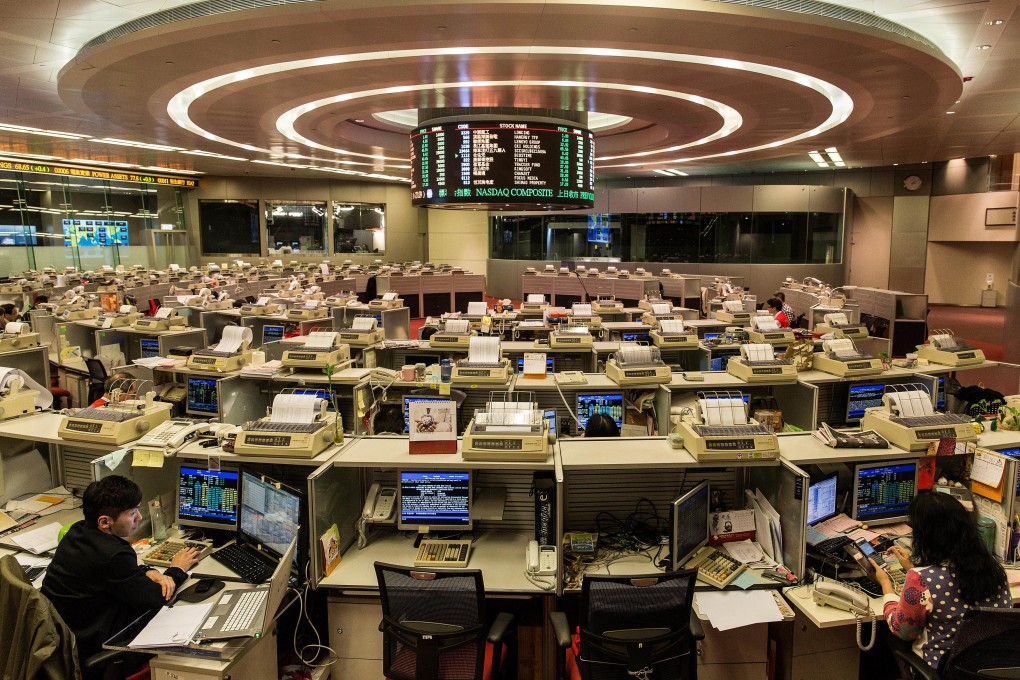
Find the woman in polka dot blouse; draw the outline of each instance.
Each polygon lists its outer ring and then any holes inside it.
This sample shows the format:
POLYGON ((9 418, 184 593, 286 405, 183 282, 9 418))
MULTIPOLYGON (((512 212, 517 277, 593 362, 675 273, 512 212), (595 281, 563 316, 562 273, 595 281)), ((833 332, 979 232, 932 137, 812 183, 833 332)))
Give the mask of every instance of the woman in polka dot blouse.
POLYGON ((943 656, 950 648, 966 611, 972 606, 991 607, 1012 607, 1012 601, 1004 571, 982 542, 974 518, 959 501, 947 494, 921 492, 910 502, 908 514, 913 533, 911 554, 896 546, 886 553, 895 557, 907 572, 902 594, 897 598, 890 577, 876 564, 876 578, 883 588, 885 617, 891 632, 902 640, 913 641, 913 650, 932 668, 937 669, 943 656))

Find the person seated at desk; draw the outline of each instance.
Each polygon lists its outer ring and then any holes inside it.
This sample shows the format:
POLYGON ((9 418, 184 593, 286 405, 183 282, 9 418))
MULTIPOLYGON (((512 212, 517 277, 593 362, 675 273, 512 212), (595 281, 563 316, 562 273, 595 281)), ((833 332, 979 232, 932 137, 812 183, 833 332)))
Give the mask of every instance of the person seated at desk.
POLYGON ((777 291, 773 293, 772 297, 779 300, 782 304, 782 311, 787 316, 787 320, 792 324, 796 318, 796 315, 793 308, 786 301, 784 292, 777 291))
MULTIPOLYGON (((104 392, 102 396, 90 404, 91 407, 102 407, 109 403, 111 396, 111 392, 115 384, 126 380, 133 381, 135 377, 125 372, 117 372, 107 377, 104 386, 104 392)), ((138 384, 130 382, 123 386, 128 389, 123 390, 120 399, 122 401, 133 396, 138 384)))
POLYGON ((584 431, 584 437, 620 437, 621 433, 620 429, 613 418, 605 413, 598 413, 588 418, 584 431))
POLYGON ((770 314, 772 314, 778 323, 780 328, 790 328, 790 321, 783 309, 783 303, 777 298, 771 298, 765 303, 770 314))
POLYGON ((82 499, 83 520, 72 525, 58 545, 43 582, 42 593, 49 599, 76 637, 79 659, 84 660, 102 650, 102 644, 114 634, 147 611, 158 610, 172 597, 176 589, 188 579, 187 571, 197 563, 195 549, 188 548, 175 555, 169 568, 162 574, 153 568, 139 565, 137 555, 127 539, 136 531, 141 517, 139 506, 142 500, 142 490, 132 481, 117 474, 88 485, 82 499))
POLYGON ((20 321, 20 314, 15 304, 11 303, 6 303, 0 306, 0 315, 4 326, 8 323, 20 321))
POLYGON ((912 650, 936 670, 943 656, 950 648, 967 611, 972 606, 1010 608, 1012 600, 1005 572, 987 549, 978 532, 975 519, 956 498, 948 494, 923 491, 911 500, 908 510, 909 524, 913 530, 912 555, 896 545, 886 553, 895 557, 907 573, 901 595, 897 598, 889 575, 871 559, 876 569, 875 579, 882 586, 885 617, 891 632, 900 639, 913 642, 912 650))

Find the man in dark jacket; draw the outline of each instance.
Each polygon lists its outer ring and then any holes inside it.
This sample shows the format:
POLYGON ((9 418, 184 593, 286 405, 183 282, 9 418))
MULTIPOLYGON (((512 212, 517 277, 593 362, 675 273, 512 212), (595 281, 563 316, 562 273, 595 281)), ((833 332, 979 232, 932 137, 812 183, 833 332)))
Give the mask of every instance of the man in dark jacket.
POLYGON ((75 636, 81 661, 102 650, 102 643, 145 612, 160 609, 188 577, 186 571, 196 564, 196 550, 183 550, 173 558, 171 567, 161 574, 155 569, 139 565, 135 551, 126 539, 134 533, 141 518, 139 508, 143 495, 138 485, 125 477, 114 475, 90 484, 83 495, 84 520, 73 525, 59 543, 43 583, 42 592, 53 604, 75 636))

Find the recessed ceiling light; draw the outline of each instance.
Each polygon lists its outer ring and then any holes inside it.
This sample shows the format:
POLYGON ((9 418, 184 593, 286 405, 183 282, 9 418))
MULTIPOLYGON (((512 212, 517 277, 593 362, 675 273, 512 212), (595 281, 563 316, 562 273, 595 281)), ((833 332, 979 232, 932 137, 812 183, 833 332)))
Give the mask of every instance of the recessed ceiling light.
POLYGON ((955 113, 955 111, 947 111, 946 114, 949 115, 954 115, 955 113))
POLYGON ((976 47, 976 49, 981 50, 987 50, 991 48, 991 45, 987 44, 983 44, 985 45, 980 45, 976 47))
POLYGON ((991 20, 985 23, 988 25, 993 26, 1003 25, 1004 21, 1005 20, 998 19, 994 20, 991 20))

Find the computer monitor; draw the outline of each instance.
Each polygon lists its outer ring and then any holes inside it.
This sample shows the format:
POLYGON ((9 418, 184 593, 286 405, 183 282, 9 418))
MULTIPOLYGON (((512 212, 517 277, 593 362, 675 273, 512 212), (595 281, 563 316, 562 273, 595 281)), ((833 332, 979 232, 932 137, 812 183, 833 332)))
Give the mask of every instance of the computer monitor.
POLYGON ((713 352, 709 365, 709 371, 725 371, 729 360, 735 356, 739 356, 739 352, 715 353, 713 352))
MULTIPOLYGON (((248 541, 261 546, 277 557, 282 557, 292 540, 297 536, 301 520, 301 498, 299 493, 266 477, 241 471, 241 482, 240 505, 238 513, 238 531, 248 541)), ((297 557, 295 550, 295 562, 297 557)))
MULTIPOLYGON (((546 362, 546 373, 550 374, 555 372, 555 360, 551 357, 547 357, 546 362)), ((522 375, 524 371, 524 358, 520 356, 517 360, 517 374, 522 375)))
POLYGON ((631 342, 650 342, 650 337, 649 333, 622 333, 621 336, 622 341, 631 342))
POLYGON ((705 333, 703 337, 704 340, 709 340, 716 339, 720 337, 721 333, 705 333))
POLYGON ((182 465, 179 472, 177 514, 177 522, 181 527, 215 529, 228 529, 232 531, 236 528, 238 515, 238 475, 237 471, 213 470, 182 465))
POLYGON ((905 521, 907 517, 907 509, 911 499, 917 493, 918 467, 917 460, 860 464, 856 465, 854 472, 853 503, 852 516, 854 520, 868 524, 881 524, 905 521))
POLYGON ((834 473, 821 480, 809 485, 807 503, 807 514, 806 523, 811 526, 836 515, 837 509, 837 493, 838 473, 834 473))
POLYGON ((404 365, 412 365, 421 363, 427 366, 435 365, 440 363, 441 359, 439 355, 407 354, 404 358, 404 365))
POLYGON ((404 432, 408 434, 410 421, 409 416, 409 405, 413 402, 446 402, 450 400, 447 398, 436 397, 416 396, 403 396, 403 405, 402 403, 404 422, 404 432))
POLYGON ((271 342, 282 340, 284 336, 285 327, 281 325, 264 325, 262 329, 262 346, 271 342))
MULTIPOLYGON (((997 450, 996 453, 1012 458, 1020 459, 1020 448, 1011 448, 1009 449, 997 450)), ((1018 469, 1016 491, 1017 495, 1020 496, 1020 466, 1018 469)))
POLYGON ((850 423, 861 421, 867 408, 878 407, 882 406, 882 398, 885 392, 885 383, 862 383, 848 385, 847 408, 845 422, 850 423))
POLYGON ((140 341, 140 358, 144 359, 148 358, 159 357, 160 353, 159 340, 155 338, 142 338, 140 341))
POLYGON ((555 409, 544 410, 544 419, 548 422, 549 428, 549 432, 554 435, 557 433, 557 415, 555 409))
POLYGON ((187 382, 186 415, 219 415, 219 383, 217 379, 193 376, 189 376, 187 382))
POLYGON ((944 411, 946 405, 945 376, 937 378, 936 400, 935 405, 936 410, 940 411, 944 411))
POLYGON ((403 470, 398 473, 399 480, 398 491, 398 529, 427 533, 431 531, 463 531, 471 529, 472 479, 470 471, 413 471, 403 470))
POLYGON ((708 543, 710 537, 709 524, 710 496, 710 484, 705 480, 685 494, 677 498, 672 505, 672 523, 671 552, 673 569, 681 568, 699 549, 708 543))
POLYGON ((604 413, 610 416, 616 423, 618 427, 622 427, 624 414, 624 398, 622 393, 598 394, 589 394, 579 393, 576 397, 576 411, 579 429, 584 429, 589 418, 599 413, 604 413))

